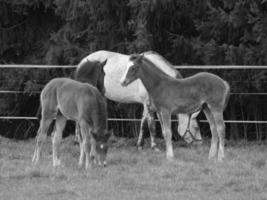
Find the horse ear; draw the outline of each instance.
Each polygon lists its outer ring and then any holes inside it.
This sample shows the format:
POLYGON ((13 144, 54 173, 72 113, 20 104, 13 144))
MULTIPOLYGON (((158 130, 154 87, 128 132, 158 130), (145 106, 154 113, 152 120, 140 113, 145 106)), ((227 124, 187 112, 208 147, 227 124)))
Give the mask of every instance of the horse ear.
POLYGON ((144 54, 143 53, 141 54, 137 54, 136 57, 136 62, 139 63, 140 63, 143 58, 144 58, 144 54))

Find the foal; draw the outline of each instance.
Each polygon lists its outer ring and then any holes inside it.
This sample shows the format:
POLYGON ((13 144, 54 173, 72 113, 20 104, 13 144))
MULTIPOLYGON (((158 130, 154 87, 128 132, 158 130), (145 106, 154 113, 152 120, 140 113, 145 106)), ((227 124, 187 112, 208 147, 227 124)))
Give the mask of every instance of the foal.
POLYGON ((53 162, 53 166, 57 166, 60 165, 60 161, 58 157, 58 146, 62 138, 62 133, 67 120, 72 120, 79 124, 81 131, 81 138, 82 140, 80 152, 79 165, 81 168, 84 164, 84 154, 85 156, 85 168, 87 169, 89 165, 89 160, 97 158, 100 165, 106 165, 106 158, 108 147, 107 142, 110 135, 107 131, 107 118, 106 103, 105 99, 95 87, 87 83, 82 83, 66 78, 54 78, 42 90, 40 98, 42 111, 40 125, 38 132, 36 145, 32 161, 36 164, 39 160, 42 143, 45 141, 48 129, 54 118, 56 118, 55 129, 56 130, 52 138, 53 162))
POLYGON ((148 92, 157 111, 159 120, 160 120, 166 144, 167 156, 168 159, 173 159, 174 156, 172 144, 171 121, 171 114, 186 113, 190 115, 195 112, 203 109, 210 126, 212 134, 212 140, 209 155, 210 159, 216 156, 218 150, 218 160, 221 161, 224 157, 224 146, 225 126, 223 116, 223 112, 227 104, 230 90, 228 83, 216 75, 209 73, 199 73, 190 77, 182 79, 175 79, 167 75, 161 71, 151 62, 142 55, 132 55, 129 59, 127 69, 121 80, 121 85, 126 86, 135 80, 140 78, 148 92), (219 142, 219 152, 218 149, 218 140, 219 142))

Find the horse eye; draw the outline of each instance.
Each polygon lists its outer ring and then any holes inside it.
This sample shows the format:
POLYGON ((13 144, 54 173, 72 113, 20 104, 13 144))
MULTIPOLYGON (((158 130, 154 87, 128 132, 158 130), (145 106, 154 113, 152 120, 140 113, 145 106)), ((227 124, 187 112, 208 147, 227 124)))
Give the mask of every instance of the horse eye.
POLYGON ((137 66, 135 64, 132 68, 132 71, 136 71, 137 70, 137 66))

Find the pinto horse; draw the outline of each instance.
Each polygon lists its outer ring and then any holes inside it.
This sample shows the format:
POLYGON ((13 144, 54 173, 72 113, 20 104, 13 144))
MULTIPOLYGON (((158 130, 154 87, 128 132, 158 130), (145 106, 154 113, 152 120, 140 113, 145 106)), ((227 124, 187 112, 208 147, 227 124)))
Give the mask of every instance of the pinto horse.
MULTIPOLYGON (((101 50, 93 53, 82 59, 78 65, 76 71, 76 75, 75 79, 79 81, 92 83, 94 85, 109 99, 117 102, 126 103, 141 103, 143 106, 143 115, 142 117, 140 131, 137 144, 138 148, 141 149, 144 143, 143 134, 143 126, 147 120, 150 133, 151 141, 151 147, 156 149, 155 136, 155 128, 154 115, 155 111, 151 105, 150 99, 147 91, 140 80, 135 81, 126 87, 122 87, 119 81, 126 70, 128 61, 131 56, 113 52, 101 50), (90 64, 97 61, 100 63, 105 63, 104 67, 100 69, 97 65, 90 64)), ((194 141, 201 141, 200 129, 196 120, 197 113, 192 114, 190 122, 187 115, 179 114, 178 117, 179 123, 178 132, 187 143, 190 143, 194 141)), ((181 74, 164 58, 155 52, 149 51, 144 53, 144 56, 165 73, 176 78, 182 78, 181 74)))
POLYGON ((97 158, 100 165, 106 165, 106 158, 108 147, 107 142, 110 134, 107 130, 107 121, 106 100, 98 90, 93 86, 87 83, 81 83, 77 81, 66 78, 54 78, 44 88, 41 93, 40 99, 41 101, 41 110, 42 108, 40 125, 36 139, 37 141, 32 161, 36 164, 38 163, 42 144, 46 138, 48 129, 54 118, 56 118, 55 127, 55 131, 52 139, 53 161, 53 166, 57 166, 60 165, 60 161, 58 157, 58 146, 62 138, 62 133, 67 120, 75 120, 81 131, 81 136, 79 165, 81 168, 84 164, 84 154, 85 156, 85 168, 87 169, 89 165, 89 161, 97 158))
POLYGON ((171 114, 183 113, 191 115, 190 114, 203 109, 205 115, 209 123, 211 129, 212 137, 211 145, 209 153, 209 159, 214 158, 216 155, 220 162, 224 157, 224 148, 225 126, 223 116, 223 112, 228 102, 230 91, 230 87, 228 83, 214 74, 202 72, 190 77, 183 79, 175 79, 162 72, 149 60, 142 55, 137 54, 131 56, 125 73, 121 80, 122 86, 127 86, 135 80, 139 78, 143 83, 151 98, 152 102, 156 109, 160 120, 166 145, 166 153, 168 159, 173 159, 174 156, 172 144, 171 119, 171 114), (218 146, 218 141, 219 143, 219 149, 218 146))

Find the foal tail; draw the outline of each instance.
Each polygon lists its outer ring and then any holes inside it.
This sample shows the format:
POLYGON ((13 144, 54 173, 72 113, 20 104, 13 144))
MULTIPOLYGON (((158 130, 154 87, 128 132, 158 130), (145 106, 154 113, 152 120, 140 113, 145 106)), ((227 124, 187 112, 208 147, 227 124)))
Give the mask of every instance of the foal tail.
MULTIPOLYGON (((47 130, 47 135, 51 135, 52 133, 55 129, 55 120, 53 120, 49 127, 48 132, 47 130)), ((40 104, 36 113, 36 116, 39 121, 41 120, 42 112, 42 108, 40 104)))
POLYGON ((230 84, 229 86, 228 82, 225 81, 226 90, 225 95, 225 100, 223 109, 225 110, 226 106, 227 106, 230 98, 230 84))

